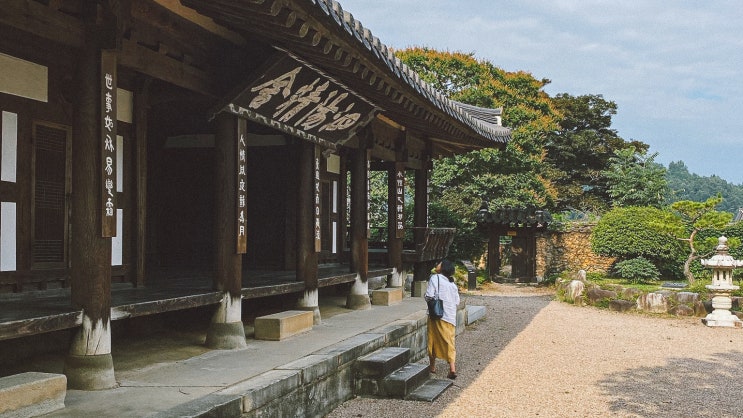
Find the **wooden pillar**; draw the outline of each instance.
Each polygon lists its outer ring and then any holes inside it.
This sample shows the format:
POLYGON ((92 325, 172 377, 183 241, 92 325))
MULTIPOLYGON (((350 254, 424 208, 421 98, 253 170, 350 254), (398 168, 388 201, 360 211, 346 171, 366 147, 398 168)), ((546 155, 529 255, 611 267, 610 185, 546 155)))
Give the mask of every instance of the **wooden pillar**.
POLYGON ((488 244, 487 267, 488 278, 492 280, 495 277, 500 274, 500 267, 501 262, 500 257, 500 233, 498 229, 492 226, 488 226, 488 244))
POLYGON ((238 253, 238 193, 239 183, 238 179, 239 167, 242 163, 245 173, 244 158, 241 162, 237 144, 242 140, 245 141, 246 121, 228 113, 220 113, 216 118, 215 153, 216 160, 215 193, 214 197, 215 207, 215 266, 214 287, 223 292, 223 298, 212 318, 206 339, 206 345, 212 348, 229 349, 246 347, 245 335, 242 320, 241 298, 242 282, 242 254, 238 253))
POLYGON ((351 267, 353 272, 358 273, 347 299, 347 307, 351 309, 368 309, 371 305, 368 292, 368 175, 369 152, 364 138, 360 138, 360 147, 356 149, 351 162, 351 267))
MULTIPOLYGON (((318 216, 320 193, 319 176, 321 152, 313 143, 302 141, 299 145, 300 150, 298 170, 297 224, 296 254, 297 252, 296 269, 297 279, 305 282, 305 292, 296 304, 299 309, 313 311, 315 324, 320 324, 321 320, 319 308, 318 281, 318 254, 319 248, 316 247, 316 216, 318 216)), ((325 240, 331 237, 320 237, 325 240)))
POLYGON ((72 164, 72 198, 71 225, 72 231, 70 280, 72 306, 82 310, 82 323, 72 340, 69 353, 65 360, 64 372, 67 376, 68 388, 74 389, 95 390, 116 387, 111 350, 111 239, 102 237, 102 177, 100 112, 101 98, 99 28, 95 24, 97 12, 96 4, 92 1, 85 9, 84 44, 81 50, 75 71, 75 101, 73 113, 72 164))
POLYGON ((147 133, 148 129, 147 118, 149 107, 149 87, 152 80, 148 78, 140 83, 134 94, 134 117, 136 146, 135 151, 136 155, 135 162, 136 171, 135 176, 136 187, 135 246, 133 250, 135 258, 134 286, 139 287, 144 285, 146 274, 147 240, 146 242, 147 208, 147 133))
POLYGON ((403 230, 398 229, 398 222, 405 222, 398 216, 403 214, 397 211, 402 206, 404 209, 404 202, 397 201, 401 196, 404 200, 405 180, 404 175, 405 171, 405 167, 404 163, 397 163, 390 165, 388 172, 388 235, 387 239, 388 261, 389 265, 393 268, 393 272, 388 283, 388 287, 402 287, 404 284, 404 275, 402 258, 403 246, 403 230))
MULTIPOLYGON (((417 249, 422 244, 425 237, 425 232, 428 225, 428 178, 429 174, 427 164, 424 167, 415 171, 414 213, 414 238, 417 249)), ((433 262, 429 260, 414 262, 414 282, 423 282, 428 280, 433 262)), ((415 291, 415 286, 413 286, 413 296, 423 296, 415 291)))
POLYGON ((339 187, 340 198, 339 205, 339 215, 338 258, 340 263, 350 263, 350 255, 346 253, 347 243, 348 229, 347 225, 350 221, 347 217, 347 197, 349 192, 348 189, 348 161, 349 159, 347 153, 341 152, 339 187))

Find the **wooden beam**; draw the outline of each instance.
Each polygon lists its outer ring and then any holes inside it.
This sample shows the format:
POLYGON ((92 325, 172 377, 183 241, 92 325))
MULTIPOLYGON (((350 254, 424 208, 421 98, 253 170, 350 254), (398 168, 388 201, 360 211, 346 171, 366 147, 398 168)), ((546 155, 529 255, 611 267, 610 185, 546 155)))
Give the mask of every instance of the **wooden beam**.
POLYGON ((138 45, 134 42, 124 39, 119 58, 119 65, 129 68, 147 75, 214 98, 220 97, 220 93, 214 84, 214 76, 203 71, 144 47, 138 45))
POLYGON ((84 40, 82 22, 73 17, 52 9, 34 0, 4 0, 0 12, 0 23, 28 32, 63 45, 78 48, 82 47, 84 40))

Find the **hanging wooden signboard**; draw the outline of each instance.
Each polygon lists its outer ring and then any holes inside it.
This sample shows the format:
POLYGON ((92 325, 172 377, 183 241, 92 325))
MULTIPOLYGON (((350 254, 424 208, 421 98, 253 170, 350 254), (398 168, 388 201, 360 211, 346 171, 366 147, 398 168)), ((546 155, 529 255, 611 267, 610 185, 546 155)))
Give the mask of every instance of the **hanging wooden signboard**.
POLYGON ((405 187, 405 163, 396 162, 395 167, 395 238, 404 238, 404 209, 405 187))
POLYGON ((116 185, 117 181, 116 152, 117 116, 116 100, 117 84, 117 63, 116 52, 112 50, 102 50, 100 64, 100 103, 101 109, 100 113, 101 169, 101 185, 102 237, 116 237, 117 215, 116 185))
POLYGON ((214 113, 226 111, 269 126, 328 148, 335 149, 337 143, 350 139, 358 129, 370 121, 378 110, 370 103, 317 69, 284 52, 278 52, 259 69, 252 81, 227 98, 225 105, 218 108, 214 113))
POLYGON ((247 121, 243 119, 238 118, 237 123, 236 148, 236 220, 236 254, 245 254, 247 249, 247 212, 247 178, 246 174, 247 154, 247 121))
POLYGON ((321 161, 322 151, 317 145, 314 149, 314 228, 314 234, 315 252, 320 252, 322 248, 321 219, 321 184, 320 180, 321 170, 321 161))

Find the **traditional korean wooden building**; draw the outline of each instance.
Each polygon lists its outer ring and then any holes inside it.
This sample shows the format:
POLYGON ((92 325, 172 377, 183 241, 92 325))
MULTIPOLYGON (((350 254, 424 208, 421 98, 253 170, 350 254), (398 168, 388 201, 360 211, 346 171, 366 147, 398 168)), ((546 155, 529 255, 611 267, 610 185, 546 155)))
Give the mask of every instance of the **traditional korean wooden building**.
POLYGON ((0 331, 0 341, 63 329, 76 329, 65 368, 70 387, 95 389, 114 386, 110 321, 196 306, 216 306, 206 344, 224 348, 244 346, 241 302, 276 294, 295 299, 297 308, 313 310, 319 322, 318 288, 347 284, 349 308, 369 307, 368 278, 388 275, 390 286, 402 286, 404 271, 417 268, 425 274, 428 260, 440 255, 449 233, 427 229, 427 182, 432 159, 487 147, 503 147, 511 133, 499 124, 499 110, 480 109, 454 102, 425 84, 334 0, 5 0, 0 10, 0 331), (383 257, 369 257, 368 180, 371 169, 389 172, 389 225, 383 257), (414 220, 403 219, 404 189, 414 190, 414 220), (414 246, 404 249, 404 229, 414 229, 414 246), (405 173, 414 172, 414 184, 405 184, 405 173))

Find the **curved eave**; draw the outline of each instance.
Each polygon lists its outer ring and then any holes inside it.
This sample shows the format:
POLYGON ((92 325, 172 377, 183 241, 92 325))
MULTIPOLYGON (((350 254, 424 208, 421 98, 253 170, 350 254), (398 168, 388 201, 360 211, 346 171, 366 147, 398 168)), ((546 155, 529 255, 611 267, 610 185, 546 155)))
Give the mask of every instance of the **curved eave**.
POLYGON ((453 101, 427 84, 413 71, 395 57, 391 50, 333 0, 181 0, 184 4, 214 19, 217 23, 234 31, 260 37, 270 43, 290 51, 313 65, 318 66, 359 95, 374 103, 389 118, 432 139, 448 143, 462 150, 504 146, 511 138, 511 130, 479 116, 488 113, 486 109, 478 108, 453 101))

